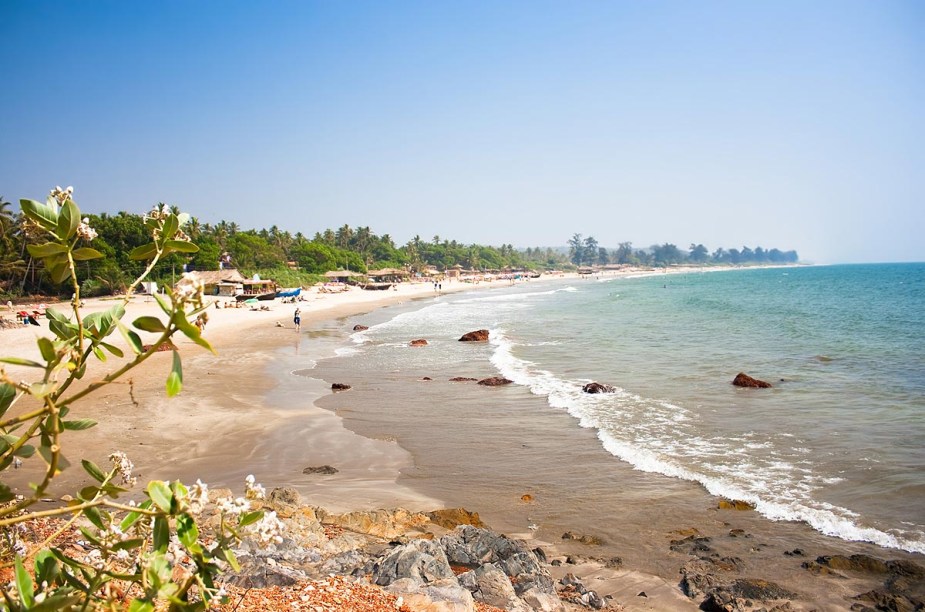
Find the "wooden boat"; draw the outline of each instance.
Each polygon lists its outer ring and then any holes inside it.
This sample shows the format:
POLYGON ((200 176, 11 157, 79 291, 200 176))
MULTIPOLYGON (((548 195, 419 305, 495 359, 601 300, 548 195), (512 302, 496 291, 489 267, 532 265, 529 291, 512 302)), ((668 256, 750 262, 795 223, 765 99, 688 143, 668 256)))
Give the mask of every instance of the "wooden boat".
POLYGON ((363 289, 368 290, 387 290, 392 287, 392 283, 367 283, 362 286, 363 289))

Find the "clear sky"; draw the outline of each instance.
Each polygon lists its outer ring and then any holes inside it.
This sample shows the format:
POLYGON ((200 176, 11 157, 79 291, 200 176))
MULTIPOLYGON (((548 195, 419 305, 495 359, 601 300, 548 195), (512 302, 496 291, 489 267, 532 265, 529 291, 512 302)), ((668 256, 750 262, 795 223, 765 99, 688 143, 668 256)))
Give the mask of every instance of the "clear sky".
POLYGON ((918 0, 716 2, 666 1, 455 2, 253 1, 0 1, 0 195, 14 202, 23 197, 42 199, 53 185, 75 185, 75 199, 86 212, 145 211, 159 201, 178 205, 204 222, 235 221, 244 229, 271 227, 308 234, 343 225, 366 226, 403 244, 414 235, 519 247, 564 245, 573 232, 594 236, 602 246, 703 243, 708 247, 794 248, 808 261, 925 261, 925 2, 918 0))

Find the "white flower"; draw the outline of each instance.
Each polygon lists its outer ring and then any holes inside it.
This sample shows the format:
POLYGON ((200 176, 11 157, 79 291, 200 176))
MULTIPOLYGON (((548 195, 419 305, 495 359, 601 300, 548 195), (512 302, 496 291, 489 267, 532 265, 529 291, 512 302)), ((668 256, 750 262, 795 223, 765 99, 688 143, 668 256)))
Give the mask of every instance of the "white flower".
POLYGON ((283 540, 281 534, 284 530, 285 526, 277 517, 276 512, 268 512, 258 521, 249 527, 248 532, 257 539, 258 543, 262 545, 277 544, 281 544, 283 540))
POLYGON ((97 237, 97 233, 89 224, 89 218, 84 218, 78 226, 76 232, 79 237, 86 241, 91 241, 97 237))
POLYGON ((109 457, 110 461, 118 468, 122 483, 130 486, 134 486, 137 479, 132 476, 132 471, 134 468, 134 464, 130 461, 125 453, 120 451, 114 451, 109 457))
POLYGON ((255 477, 252 475, 248 475, 245 480, 245 495, 247 499, 253 499, 257 500, 265 498, 266 492, 264 487, 258 483, 255 482, 255 477))
POLYGON ((216 504, 218 508, 223 514, 234 515, 239 515, 249 510, 250 508, 250 503, 245 499, 240 497, 232 500, 230 497, 224 497, 217 500, 216 504))
POLYGON ((181 304, 190 303, 199 308, 202 304, 204 286, 200 278, 195 274, 187 272, 183 274, 180 280, 175 286, 173 295, 176 303, 181 304))
POLYGON ((63 189, 59 186, 57 186, 51 190, 50 195, 53 198, 60 204, 64 204, 68 199, 71 199, 74 190, 73 186, 69 186, 63 189))
POLYGON ((196 483, 189 488, 188 498, 190 510, 193 514, 201 514, 208 502, 208 486, 199 479, 197 479, 196 483))

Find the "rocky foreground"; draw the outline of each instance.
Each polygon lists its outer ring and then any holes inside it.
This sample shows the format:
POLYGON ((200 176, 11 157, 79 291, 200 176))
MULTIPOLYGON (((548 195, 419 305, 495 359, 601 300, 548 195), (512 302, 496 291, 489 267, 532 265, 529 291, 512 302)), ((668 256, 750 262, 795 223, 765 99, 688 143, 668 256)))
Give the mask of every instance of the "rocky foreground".
MULTIPOLYGON (((692 535, 672 541, 672 551, 690 556, 682 567, 670 598, 650 599, 644 591, 630 595, 631 601, 620 601, 596 588, 607 578, 632 582, 632 572, 619 568, 621 560, 556 555, 485 528, 477 514, 461 509, 416 513, 401 509, 365 511, 336 515, 302 504, 297 492, 288 488, 274 489, 265 503, 286 523, 284 542, 263 549, 245 540, 237 554, 242 566, 241 572, 226 577, 232 607, 240 611, 290 609, 323 610, 490 611, 499 609, 517 611, 565 611, 585 609, 678 609, 728 611, 850 610, 864 612, 877 610, 910 611, 925 610, 925 568, 909 561, 886 561, 863 555, 821 557, 803 562, 806 580, 833 580, 841 592, 852 593, 820 606, 794 590, 757 577, 742 575, 742 560, 716 552, 709 538, 692 535)), ((584 535, 567 533, 565 538, 581 541, 584 535)), ((788 554, 802 556, 799 549, 788 554)))

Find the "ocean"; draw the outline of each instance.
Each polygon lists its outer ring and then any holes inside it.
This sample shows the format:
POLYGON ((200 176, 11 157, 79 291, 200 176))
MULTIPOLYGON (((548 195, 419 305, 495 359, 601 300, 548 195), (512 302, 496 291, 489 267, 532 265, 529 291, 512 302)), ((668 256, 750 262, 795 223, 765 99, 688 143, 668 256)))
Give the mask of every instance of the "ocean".
POLYGON ((581 513, 591 528, 606 532, 615 516, 636 515, 636 529, 648 528, 647 505, 667 501, 678 522, 707 495, 748 501, 765 520, 807 525, 821 535, 925 554, 925 263, 791 267, 530 281, 492 290, 443 295, 376 311, 357 319, 371 328, 352 335, 333 358, 320 360, 310 375, 354 384, 352 394, 338 394, 322 404, 338 411, 351 429, 370 436, 396 440, 417 458, 402 479, 451 502, 476 493, 482 505, 521 514, 524 527, 560 529, 569 513, 581 513), (515 384, 495 389, 448 381, 452 376, 505 376, 515 384), (772 383, 772 389, 741 389, 730 384, 739 371, 772 383), (490 342, 476 345, 456 341, 464 332, 489 328, 490 342), (581 387, 592 380, 614 386, 614 394, 586 394, 581 387), (537 504, 520 511, 521 493, 537 497, 537 504), (407 343, 416 338, 428 339, 427 347, 413 348, 407 343))

